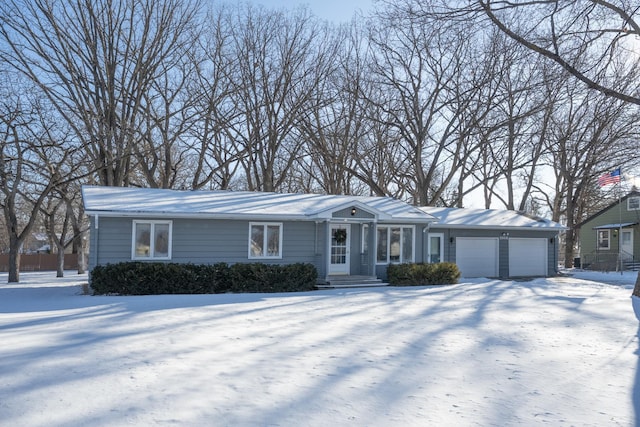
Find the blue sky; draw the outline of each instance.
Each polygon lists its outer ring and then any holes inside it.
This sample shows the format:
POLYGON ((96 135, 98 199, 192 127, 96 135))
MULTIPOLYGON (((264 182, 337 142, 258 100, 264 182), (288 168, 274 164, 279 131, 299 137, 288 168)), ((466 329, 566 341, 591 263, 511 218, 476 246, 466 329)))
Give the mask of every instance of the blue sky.
POLYGON ((352 17, 356 10, 360 10, 365 13, 369 11, 373 8, 373 0, 250 0, 254 3, 263 5, 269 8, 294 8, 301 5, 308 5, 315 16, 337 23, 349 21, 352 17))

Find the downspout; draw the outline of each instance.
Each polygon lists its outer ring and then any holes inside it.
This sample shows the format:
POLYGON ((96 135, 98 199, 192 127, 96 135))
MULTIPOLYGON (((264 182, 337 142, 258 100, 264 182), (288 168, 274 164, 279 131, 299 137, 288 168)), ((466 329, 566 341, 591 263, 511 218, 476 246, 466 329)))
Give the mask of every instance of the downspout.
POLYGON ((422 228, 422 249, 421 262, 425 264, 425 258, 427 254, 428 248, 428 243, 429 239, 428 235, 430 227, 430 223, 426 223, 428 224, 422 228))
POLYGON ((330 234, 331 230, 330 223, 330 219, 326 219, 324 225, 325 223, 325 249, 324 253, 325 259, 325 277, 328 282, 330 269, 331 247, 331 236, 330 234))
MULTIPOLYGON (((94 229, 90 236, 90 250, 92 249, 95 254, 95 263, 94 268, 98 263, 98 257, 99 253, 98 252, 99 230, 99 215, 96 214, 94 217, 94 229), (93 246, 91 243, 94 242, 93 246)), ((91 270, 89 270, 88 275, 88 282, 91 286, 91 270)), ((93 255, 90 251, 89 258, 90 260, 93 255)), ((81 250, 85 250, 82 247, 81 250)), ((86 267, 89 268, 89 265, 86 267)))
POLYGON ((99 253, 98 252, 99 232, 99 215, 96 214, 95 217, 94 225, 95 235, 95 239, 91 239, 95 241, 95 260, 96 266, 98 263, 98 257, 99 253))
POLYGON ((376 271, 377 245, 376 247, 377 231, 377 221, 374 219, 370 226, 369 239, 369 252, 370 272, 371 277, 377 277, 376 271))

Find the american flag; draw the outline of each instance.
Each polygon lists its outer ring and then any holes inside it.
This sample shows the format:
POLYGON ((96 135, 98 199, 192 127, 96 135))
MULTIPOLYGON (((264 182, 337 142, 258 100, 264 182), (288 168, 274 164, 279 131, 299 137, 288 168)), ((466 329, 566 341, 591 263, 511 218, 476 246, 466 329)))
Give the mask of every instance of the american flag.
POLYGON ((617 183, 621 181, 621 173, 620 168, 618 168, 609 173, 607 173, 603 175, 598 178, 598 185, 601 187, 612 184, 617 183))

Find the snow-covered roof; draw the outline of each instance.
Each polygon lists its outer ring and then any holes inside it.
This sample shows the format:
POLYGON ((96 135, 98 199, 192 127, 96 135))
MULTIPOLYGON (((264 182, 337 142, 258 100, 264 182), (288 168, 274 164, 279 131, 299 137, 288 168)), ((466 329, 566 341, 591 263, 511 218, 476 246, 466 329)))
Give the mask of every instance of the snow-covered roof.
POLYGON ((437 223, 432 224, 430 228, 447 228, 500 229, 543 229, 547 231, 550 229, 559 231, 567 229, 563 225, 546 219, 515 211, 490 209, 457 208, 435 207, 421 207, 420 209, 438 219, 437 223))
POLYGON ((387 221, 404 221, 426 223, 436 221, 431 215, 407 203, 388 197, 376 197, 279 193, 217 190, 211 191, 193 191, 123 187, 83 186, 82 193, 86 213, 90 215, 121 216, 169 216, 178 217, 274 219, 302 220, 331 218, 332 213, 339 210, 353 207, 364 210, 375 215, 378 220, 387 221))
POLYGON ((592 228, 595 229, 614 229, 632 226, 637 224, 637 222, 628 222, 624 223, 616 223, 606 224, 594 227, 592 228))

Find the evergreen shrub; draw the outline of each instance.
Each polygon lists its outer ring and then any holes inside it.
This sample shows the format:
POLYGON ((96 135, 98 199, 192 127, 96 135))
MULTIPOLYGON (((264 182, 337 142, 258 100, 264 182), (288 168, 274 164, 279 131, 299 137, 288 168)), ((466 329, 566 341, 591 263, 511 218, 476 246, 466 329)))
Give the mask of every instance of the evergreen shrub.
POLYGON ((316 289, 317 269, 311 264, 299 263, 284 265, 279 265, 259 263, 238 263, 230 266, 231 288, 231 292, 242 293, 249 292, 253 293, 268 292, 290 292, 307 291, 316 289))
POLYGON ((460 272, 456 264, 448 262, 443 262, 439 263, 415 263, 389 264, 387 271, 388 279, 390 284, 398 286, 413 286, 430 285, 455 284, 460 277, 460 272))
POLYGON ((203 294, 233 292, 287 292, 313 290, 316 282, 317 272, 314 266, 310 264, 272 265, 256 263, 250 264, 236 264, 230 267, 225 263, 209 264, 189 264, 150 262, 124 262, 97 266, 91 272, 91 287, 94 294, 144 295, 161 294, 203 294))

